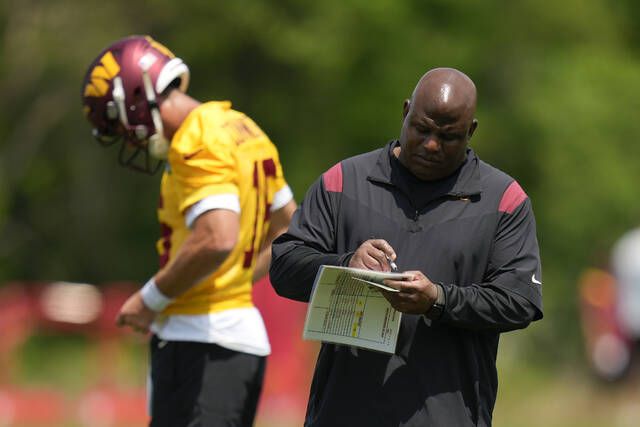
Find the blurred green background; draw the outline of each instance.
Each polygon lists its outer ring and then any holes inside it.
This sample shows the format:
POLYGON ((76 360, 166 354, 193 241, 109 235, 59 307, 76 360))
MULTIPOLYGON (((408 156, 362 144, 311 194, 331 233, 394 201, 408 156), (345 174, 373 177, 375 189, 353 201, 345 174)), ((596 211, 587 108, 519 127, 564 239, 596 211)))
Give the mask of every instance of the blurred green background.
POLYGON ((379 147, 399 134, 402 103, 424 71, 437 66, 457 67, 469 75, 477 84, 479 127, 471 143, 481 158, 515 176, 533 201, 543 262, 545 319, 526 330, 504 336, 499 356, 501 384, 495 414, 495 426, 625 426, 640 418, 640 376, 615 386, 594 381, 585 366, 577 305, 576 283, 585 266, 606 265, 610 246, 625 231, 637 225, 640 212, 637 185, 640 180, 640 119, 640 2, 632 0, 544 1, 416 0, 233 1, 195 0, 169 1, 3 0, 0 6, 0 280, 62 280, 98 283, 113 280, 145 281, 157 266, 154 243, 159 231, 155 216, 159 176, 149 177, 120 168, 116 161, 117 149, 103 149, 92 138, 80 108, 81 82, 86 68, 99 51, 116 39, 131 34, 150 34, 187 62, 193 75, 189 93, 201 100, 231 99, 235 107, 253 117, 279 147, 288 180, 298 201, 318 175, 342 158, 379 147))

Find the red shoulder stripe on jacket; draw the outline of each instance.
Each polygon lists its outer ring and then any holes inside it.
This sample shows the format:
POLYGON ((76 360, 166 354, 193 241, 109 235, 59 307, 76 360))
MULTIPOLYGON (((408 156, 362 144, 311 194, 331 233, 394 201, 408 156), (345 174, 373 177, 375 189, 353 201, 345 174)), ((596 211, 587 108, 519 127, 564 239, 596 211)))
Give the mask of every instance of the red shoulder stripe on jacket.
POLYGON ((333 192, 337 192, 341 193, 343 189, 343 176, 342 172, 341 163, 337 163, 323 174, 323 181, 326 191, 333 192))
POLYGON ((526 200, 528 196, 517 182, 513 181, 508 187, 505 191, 500 202, 498 211, 506 213, 511 214, 520 204, 526 200))

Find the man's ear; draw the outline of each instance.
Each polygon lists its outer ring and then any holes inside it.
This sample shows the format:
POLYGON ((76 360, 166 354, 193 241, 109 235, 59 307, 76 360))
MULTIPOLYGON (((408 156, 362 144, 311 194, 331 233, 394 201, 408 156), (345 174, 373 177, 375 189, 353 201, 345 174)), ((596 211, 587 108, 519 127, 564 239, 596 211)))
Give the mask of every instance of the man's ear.
POLYGON ((473 120, 468 132, 467 139, 471 139, 471 138, 475 131, 477 127, 478 123, 477 119, 473 119, 473 120))
POLYGON ((407 115, 410 109, 411 104, 411 100, 410 99, 406 99, 403 104, 403 119, 406 118, 407 115))

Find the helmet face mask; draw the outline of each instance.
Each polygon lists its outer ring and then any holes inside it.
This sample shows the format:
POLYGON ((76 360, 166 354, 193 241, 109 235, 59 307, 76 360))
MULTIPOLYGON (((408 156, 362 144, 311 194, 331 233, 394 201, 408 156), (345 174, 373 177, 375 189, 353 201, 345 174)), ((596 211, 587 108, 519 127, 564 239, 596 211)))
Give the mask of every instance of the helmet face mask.
POLYGON ((118 157, 118 161, 120 165, 124 166, 136 171, 152 175, 156 173, 164 163, 162 159, 153 158, 147 150, 142 146, 138 145, 134 145, 125 140, 121 143, 118 157))
POLYGON ((82 98, 85 116, 93 126, 93 135, 101 144, 106 146, 121 142, 119 158, 120 163, 135 170, 154 174, 168 154, 169 144, 163 133, 163 125, 157 100, 159 95, 171 87, 186 92, 189 80, 189 70, 182 60, 176 57, 165 47, 147 36, 132 36, 117 41, 102 51, 89 67, 83 82, 83 94, 82 98))

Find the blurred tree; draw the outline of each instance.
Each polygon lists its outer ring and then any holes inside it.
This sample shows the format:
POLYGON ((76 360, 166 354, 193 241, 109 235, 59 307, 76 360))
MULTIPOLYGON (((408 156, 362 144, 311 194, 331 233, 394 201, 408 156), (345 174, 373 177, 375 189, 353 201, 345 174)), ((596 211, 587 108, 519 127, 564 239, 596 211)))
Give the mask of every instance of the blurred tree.
MULTIPOLYGON (((533 330, 533 346, 562 339, 575 345, 577 339, 575 281, 594 254, 608 247, 624 230, 638 224, 640 204, 635 196, 640 170, 636 165, 640 149, 631 142, 640 130, 640 121, 633 119, 639 104, 640 7, 633 1, 497 2, 428 0, 369 0, 306 2, 279 0, 225 2, 204 0, 130 2, 6 0, 0 4, 0 204, 0 279, 59 279, 98 282, 119 279, 144 280, 155 268, 157 177, 138 176, 117 166, 115 149, 105 150, 93 141, 80 111, 80 83, 86 68, 98 51, 115 39, 134 33, 150 33, 184 59, 192 69, 191 93, 199 99, 228 99, 259 122, 280 148, 287 177, 300 201, 311 181, 341 158, 381 146, 399 133, 402 103, 423 71, 436 66, 454 66, 468 73, 478 85, 480 126, 472 142, 481 157, 517 177, 534 202, 544 263, 546 320, 533 330)), ((577 346, 542 346, 552 359, 573 354, 577 346)))

